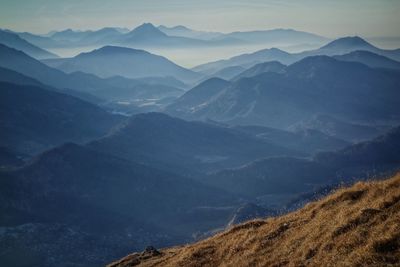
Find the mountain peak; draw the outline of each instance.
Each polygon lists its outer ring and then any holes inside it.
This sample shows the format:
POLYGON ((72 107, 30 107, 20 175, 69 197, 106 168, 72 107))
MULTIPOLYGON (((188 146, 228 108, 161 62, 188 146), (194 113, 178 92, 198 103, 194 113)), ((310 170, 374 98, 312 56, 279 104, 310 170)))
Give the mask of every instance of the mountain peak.
POLYGON ((135 30, 142 29, 156 29, 156 27, 151 23, 144 23, 139 26, 135 28, 135 30))
POLYGON ((137 36, 166 36, 166 35, 151 23, 143 23, 143 24, 137 27, 130 32, 129 31, 128 35, 137 36))
POLYGON ((358 36, 353 36, 351 37, 345 37, 337 39, 329 43, 321 48, 322 49, 335 49, 354 48, 373 48, 375 47, 360 37, 358 36))

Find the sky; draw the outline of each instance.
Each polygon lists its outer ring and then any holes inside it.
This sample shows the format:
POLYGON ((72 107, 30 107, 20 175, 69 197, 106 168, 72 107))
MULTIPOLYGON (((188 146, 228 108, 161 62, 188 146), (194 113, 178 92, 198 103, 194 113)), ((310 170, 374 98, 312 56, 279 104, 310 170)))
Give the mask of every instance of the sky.
POLYGON ((35 33, 46 33, 52 30, 73 29, 97 29, 108 26, 126 27, 131 29, 145 22, 150 22, 157 25, 163 24, 168 26, 183 25, 199 30, 218 31, 224 32, 281 28, 289 28, 306 31, 333 38, 348 35, 358 35, 366 37, 387 36, 400 36, 400 0, 255 0, 0 0, 0 28, 5 28, 17 31, 27 31, 35 33))

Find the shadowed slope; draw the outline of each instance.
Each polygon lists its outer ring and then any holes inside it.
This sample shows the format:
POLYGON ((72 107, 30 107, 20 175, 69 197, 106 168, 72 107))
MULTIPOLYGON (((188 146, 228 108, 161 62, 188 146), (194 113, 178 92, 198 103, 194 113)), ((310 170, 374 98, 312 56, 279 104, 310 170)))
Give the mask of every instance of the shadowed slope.
POLYGON ((109 266, 200 266, 334 266, 398 266, 400 262, 400 173, 391 179, 385 181, 362 183, 358 183, 349 188, 341 189, 319 201, 311 203, 298 211, 279 217, 263 220, 252 221, 236 226, 225 232, 195 244, 158 251, 154 250, 132 254, 109 266))

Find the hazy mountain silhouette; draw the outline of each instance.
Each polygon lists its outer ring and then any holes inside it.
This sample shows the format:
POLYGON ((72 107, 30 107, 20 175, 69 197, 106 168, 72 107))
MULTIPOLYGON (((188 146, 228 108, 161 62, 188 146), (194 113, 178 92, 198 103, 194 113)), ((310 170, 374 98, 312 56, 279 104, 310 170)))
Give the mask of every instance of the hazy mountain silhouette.
POLYGON ((329 56, 346 54, 355 51, 367 51, 371 52, 388 57, 395 60, 400 60, 400 50, 385 50, 374 46, 358 36, 352 37, 345 37, 337 39, 320 48, 316 50, 306 51, 295 55, 299 58, 303 58, 308 56, 319 55, 327 55, 329 56))
POLYGON ((172 115, 178 114, 182 114, 184 116, 185 113, 191 113, 196 112, 196 109, 201 108, 201 106, 206 104, 214 98, 232 83, 225 80, 218 78, 211 78, 201 83, 188 91, 166 108, 166 112, 172 115))
POLYGON ((215 38, 223 36, 224 34, 218 32, 214 32, 198 31, 190 29, 189 28, 182 25, 175 26, 173 27, 169 27, 162 25, 161 25, 157 27, 157 28, 164 33, 170 36, 174 36, 192 38, 204 40, 211 40, 215 38))
POLYGON ((399 119, 398 105, 399 93, 398 88, 400 80, 396 72, 374 69, 360 63, 339 61, 326 56, 315 56, 306 58, 287 67, 285 73, 277 73, 267 72, 254 77, 241 79, 226 88, 215 97, 203 102, 205 105, 185 109, 191 111, 182 113, 184 118, 199 119, 210 119, 223 122, 250 125, 261 125, 279 128, 285 128, 320 113, 329 115, 346 120, 356 120, 369 122, 380 120, 392 121, 399 119))
POLYGON ((256 76, 263 73, 268 72, 282 73, 285 71, 286 65, 284 65, 277 61, 272 61, 268 62, 260 63, 246 70, 245 70, 237 75, 231 80, 236 81, 242 78, 247 78, 256 76))
POLYGON ((289 29, 279 29, 255 31, 225 33, 201 31, 193 30, 181 25, 172 27, 168 27, 161 25, 157 27, 150 23, 144 23, 131 30, 123 29, 112 27, 108 27, 97 30, 87 30, 83 31, 68 29, 60 31, 54 31, 44 36, 27 33, 16 33, 21 37, 34 44, 40 47, 47 48, 65 48, 89 46, 120 45, 124 45, 137 48, 156 47, 170 48, 220 46, 245 45, 258 45, 263 44, 267 46, 285 46, 309 44, 319 45, 327 41, 327 38, 313 34, 289 29))
MULTIPOLYGON (((149 77, 143 80, 135 80, 122 77, 114 77, 102 79, 94 75, 81 72, 76 72, 68 74, 56 69, 50 67, 30 57, 24 53, 0 44, 0 55, 2 59, 0 62, 0 66, 17 72, 35 79, 46 85, 52 86, 59 89, 64 93, 73 95, 95 103, 101 102, 101 100, 95 98, 94 96, 108 100, 122 99, 127 97, 130 99, 139 96, 147 98, 157 97, 176 96, 181 94, 181 90, 172 86, 163 84, 181 85, 181 83, 169 77, 163 78, 159 78, 149 77), (92 97, 85 94, 91 94, 92 97)), ((19 83, 15 78, 10 82, 19 83)), ((7 77, 3 76, 3 81, 7 81, 7 77)))
POLYGON ((97 30, 79 31, 75 31, 71 29, 65 29, 67 30, 53 32, 47 36, 37 35, 25 32, 21 33, 16 33, 21 37, 32 43, 41 47, 48 48, 67 48, 85 46, 96 46, 107 45, 113 43, 117 38, 123 34, 120 29, 111 27, 107 27, 97 30))
MULTIPOLYGON (((240 66, 230 66, 232 67, 227 67, 220 70, 216 72, 209 76, 227 80, 229 80, 233 78, 237 75, 241 73, 246 70, 244 67, 240 66)), ((209 78, 211 77, 207 77, 209 78)))
POLYGON ((391 69, 400 70, 400 62, 398 61, 393 60, 384 56, 379 55, 372 52, 366 51, 355 51, 350 53, 342 55, 336 56, 333 57, 336 59, 346 61, 360 62, 370 67, 377 68, 386 68, 391 69))
POLYGON ((12 32, 19 36, 32 44, 42 48, 47 49, 62 47, 64 46, 63 42, 60 42, 51 38, 50 36, 46 36, 38 35, 27 32, 12 32))
POLYGON ((174 36, 170 36, 166 34, 152 24, 150 23, 144 23, 131 31, 127 33, 122 35, 117 39, 115 43, 127 46, 138 47, 138 46, 143 48, 148 47, 157 47, 170 48, 179 47, 204 46, 208 44, 208 41, 193 38, 174 36))
POLYGON ((214 73, 219 70, 231 66, 241 66, 245 68, 249 68, 259 63, 262 63, 268 61, 277 61, 284 64, 289 64, 295 62, 296 58, 291 54, 276 48, 271 48, 258 51, 253 53, 236 56, 226 60, 221 60, 200 65, 192 69, 192 70, 206 74, 210 74, 214 73))
POLYGON ((8 31, 0 30, 0 44, 3 44, 9 47, 22 51, 31 56, 38 59, 55 58, 59 57, 58 56, 45 50, 34 45, 23 39, 16 34, 8 31))
POLYGON ((255 31, 233 32, 226 35, 229 37, 231 37, 244 40, 248 42, 257 43, 273 43, 278 44, 282 43, 287 44, 308 44, 313 43, 320 44, 327 41, 328 39, 324 37, 314 34, 295 30, 291 29, 272 29, 274 30, 255 31))
POLYGON ((227 67, 234 66, 242 66, 246 68, 252 67, 256 64, 268 61, 277 61, 284 64, 291 64, 304 58, 311 56, 322 55, 333 56, 346 54, 355 51, 369 51, 379 55, 382 55, 394 60, 400 61, 400 50, 386 50, 375 47, 363 39, 357 36, 355 37, 346 37, 337 39, 315 50, 310 50, 298 53, 288 53, 275 48, 260 50, 253 53, 236 56, 229 59, 212 62, 200 65, 193 68, 194 71, 210 74, 227 67))
POLYGON ((106 46, 87 53, 82 53, 72 58, 55 60, 46 60, 45 63, 68 73, 79 71, 91 73, 104 78, 115 76, 117 75, 129 78, 139 78, 153 76, 171 76, 183 81, 193 81, 200 77, 198 74, 179 66, 163 57, 152 54, 142 50, 120 47, 106 46))

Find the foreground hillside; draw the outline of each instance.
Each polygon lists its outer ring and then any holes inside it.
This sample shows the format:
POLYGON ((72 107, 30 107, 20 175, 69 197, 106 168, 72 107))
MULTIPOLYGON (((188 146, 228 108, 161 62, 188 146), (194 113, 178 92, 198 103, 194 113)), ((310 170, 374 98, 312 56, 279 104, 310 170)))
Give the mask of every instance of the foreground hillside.
POLYGON ((135 253, 109 265, 110 267, 139 265, 144 266, 305 266, 400 266, 400 173, 394 177, 385 181, 371 182, 360 182, 349 188, 341 189, 321 200, 309 204, 297 211, 283 216, 264 220, 254 220, 234 227, 227 231, 195 244, 158 251, 152 248, 147 248, 143 253, 135 253))

